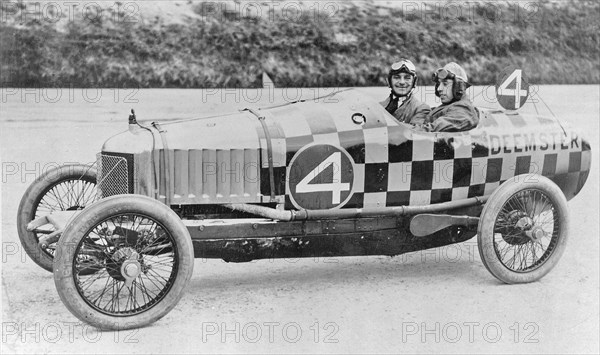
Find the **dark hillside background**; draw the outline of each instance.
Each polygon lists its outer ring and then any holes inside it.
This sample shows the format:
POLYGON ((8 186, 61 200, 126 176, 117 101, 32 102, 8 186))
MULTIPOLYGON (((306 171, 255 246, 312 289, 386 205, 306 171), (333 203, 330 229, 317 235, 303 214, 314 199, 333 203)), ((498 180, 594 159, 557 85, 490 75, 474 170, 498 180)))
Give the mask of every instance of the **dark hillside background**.
POLYGON ((510 64, 525 69, 530 83, 541 84, 600 84, 599 34, 600 2, 590 1, 471 3, 417 3, 418 9, 379 6, 365 1, 318 11, 299 11, 293 19, 276 11, 266 12, 258 16, 228 10, 217 3, 187 2, 193 14, 182 23, 167 23, 160 16, 138 21, 122 21, 126 14, 113 9, 110 15, 92 20, 76 19, 59 25, 20 13, 27 10, 28 2, 4 10, 0 27, 0 85, 6 87, 145 87, 158 88, 261 87, 262 72, 267 72, 277 86, 319 87, 324 86, 384 86, 388 64, 400 57, 411 58, 419 68, 422 82, 428 83, 433 70, 448 61, 456 61, 465 67, 473 84, 489 84, 494 82, 496 74, 510 64), (464 12, 453 11, 460 7, 464 12))

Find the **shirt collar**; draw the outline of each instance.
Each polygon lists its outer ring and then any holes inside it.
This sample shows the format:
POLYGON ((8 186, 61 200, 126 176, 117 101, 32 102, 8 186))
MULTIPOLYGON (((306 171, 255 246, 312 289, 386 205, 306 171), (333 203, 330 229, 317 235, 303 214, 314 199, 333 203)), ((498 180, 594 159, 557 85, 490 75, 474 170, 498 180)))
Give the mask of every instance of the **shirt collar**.
POLYGON ((390 96, 390 100, 396 99, 397 97, 398 101, 398 106, 400 106, 411 97, 412 93, 407 94, 409 95, 403 96, 397 96, 393 91, 390 96))

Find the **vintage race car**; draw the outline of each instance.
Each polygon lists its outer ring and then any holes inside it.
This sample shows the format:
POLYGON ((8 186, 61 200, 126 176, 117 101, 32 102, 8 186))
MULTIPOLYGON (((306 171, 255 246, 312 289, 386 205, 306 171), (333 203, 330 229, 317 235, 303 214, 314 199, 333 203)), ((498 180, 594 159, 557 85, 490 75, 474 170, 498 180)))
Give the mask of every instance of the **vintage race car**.
POLYGON ((567 201, 580 192, 590 172, 591 154, 589 143, 567 124, 556 119, 509 112, 479 109, 480 124, 469 132, 427 133, 395 120, 379 103, 351 88, 315 100, 257 109, 244 109, 231 114, 142 125, 131 114, 128 130, 105 141, 95 166, 67 165, 39 177, 25 193, 18 211, 19 237, 30 256, 42 267, 53 272, 60 298, 75 316, 99 328, 116 329, 144 326, 162 317, 175 306, 191 276, 195 258, 221 258, 234 263, 266 258, 369 255, 394 255, 466 241, 477 234, 480 256, 486 267, 496 278, 507 283, 524 283, 540 279, 556 265, 565 248, 569 230, 567 201))

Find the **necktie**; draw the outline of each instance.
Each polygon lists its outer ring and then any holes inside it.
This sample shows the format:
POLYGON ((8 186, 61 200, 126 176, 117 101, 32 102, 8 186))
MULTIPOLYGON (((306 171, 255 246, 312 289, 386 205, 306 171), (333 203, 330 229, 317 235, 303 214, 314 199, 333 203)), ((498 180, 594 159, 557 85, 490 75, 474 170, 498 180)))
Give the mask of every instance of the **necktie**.
POLYGON ((397 108, 398 107, 399 97, 394 95, 390 95, 390 101, 386 107, 385 109, 391 114, 393 114, 397 108))

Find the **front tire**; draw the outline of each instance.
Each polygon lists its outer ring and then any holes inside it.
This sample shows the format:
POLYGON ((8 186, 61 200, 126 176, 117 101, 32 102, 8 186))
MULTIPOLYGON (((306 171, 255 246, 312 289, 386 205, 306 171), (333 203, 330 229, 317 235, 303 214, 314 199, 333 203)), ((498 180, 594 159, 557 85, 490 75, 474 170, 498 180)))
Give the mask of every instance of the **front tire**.
POLYGON ((148 197, 133 195, 117 195, 99 201, 86 209, 69 224, 58 244, 54 267, 54 277, 57 290, 63 302, 76 317, 100 329, 115 330, 141 327, 154 322, 164 316, 178 303, 192 275, 194 260, 193 248, 189 232, 177 215, 165 205, 148 197), (98 268, 97 273, 86 275, 82 271, 90 268, 98 268))
POLYGON ((34 231, 27 231, 27 224, 37 218, 57 211, 80 210, 97 200, 97 191, 96 184, 97 172, 94 167, 78 164, 76 165, 66 165, 48 171, 35 180, 28 188, 22 198, 18 208, 17 225, 19 238, 23 247, 31 259, 46 270, 52 272, 53 261, 56 243, 52 243, 42 250, 38 245, 40 238, 53 232, 55 228, 50 225, 42 226, 34 231))
POLYGON ((547 178, 539 175, 529 174, 519 176, 507 181, 492 193, 482 212, 478 229, 478 247, 481 258, 486 268, 498 279, 509 284, 533 282, 540 279, 556 266, 566 247, 569 229, 569 223, 567 201, 559 187, 547 178))

